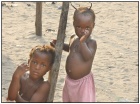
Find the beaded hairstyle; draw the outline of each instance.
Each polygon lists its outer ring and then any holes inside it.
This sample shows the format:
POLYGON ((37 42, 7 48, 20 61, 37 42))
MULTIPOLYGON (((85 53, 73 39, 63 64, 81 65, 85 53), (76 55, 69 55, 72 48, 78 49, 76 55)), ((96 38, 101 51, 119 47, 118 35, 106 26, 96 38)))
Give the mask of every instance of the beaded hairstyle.
POLYGON ((51 56, 51 61, 50 61, 52 65, 54 63, 55 53, 55 49, 52 47, 48 45, 41 45, 43 46, 39 45, 37 46, 36 46, 33 48, 32 49, 29 55, 30 58, 32 58, 32 57, 36 51, 42 52, 48 55, 49 53, 51 56))
MULTIPOLYGON (((77 8, 72 5, 72 4, 71 2, 71 6, 75 9, 77 10, 77 8)), ((92 2, 91 5, 88 9, 90 10, 92 6, 92 2)), ((80 6, 80 5, 79 4, 79 6, 80 6)))
POLYGON ((93 10, 91 9, 92 5, 92 2, 91 5, 88 9, 88 7, 81 7, 77 8, 72 5, 72 2, 71 5, 75 10, 73 18, 75 20, 76 15, 78 14, 91 15, 93 19, 93 22, 95 22, 95 14, 93 10))

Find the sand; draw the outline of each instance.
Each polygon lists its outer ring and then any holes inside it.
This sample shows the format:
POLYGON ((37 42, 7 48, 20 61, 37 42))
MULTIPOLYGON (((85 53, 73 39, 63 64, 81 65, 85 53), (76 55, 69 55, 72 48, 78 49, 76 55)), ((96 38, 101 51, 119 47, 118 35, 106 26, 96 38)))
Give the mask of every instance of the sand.
MULTIPOLYGON (((93 64, 92 71, 94 75, 96 90, 96 94, 97 102, 138 102, 138 2, 93 2, 92 8, 96 14, 96 22, 95 27, 93 31, 92 36, 97 42, 98 47, 93 64)), ((31 48, 37 45, 48 44, 51 40, 56 38, 59 24, 59 20, 61 12, 61 8, 62 2, 58 2, 55 4, 51 4, 51 2, 43 2, 42 17, 42 37, 36 36, 35 33, 35 17, 36 13, 35 11, 36 7, 35 2, 3 2, 2 11, 2 96, 5 97, 7 96, 8 89, 13 73, 18 65, 24 62, 27 62, 29 54, 31 48)), ((62 91, 64 83, 64 79, 66 75, 65 68, 65 63, 68 53, 63 52, 61 62, 60 69, 55 92, 54 102, 62 102, 62 91)), ((74 8, 70 5, 67 24, 65 43, 69 43, 69 37, 74 34, 73 21, 73 16, 74 8)), ((79 3, 81 6, 90 6, 90 2, 72 2, 77 8, 79 3)), ((47 75, 43 78, 47 79, 47 75)))

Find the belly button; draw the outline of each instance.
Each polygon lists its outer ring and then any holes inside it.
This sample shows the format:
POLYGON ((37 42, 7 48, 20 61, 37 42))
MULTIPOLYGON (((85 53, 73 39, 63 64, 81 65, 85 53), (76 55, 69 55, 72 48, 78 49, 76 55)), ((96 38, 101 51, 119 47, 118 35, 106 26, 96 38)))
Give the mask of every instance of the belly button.
POLYGON ((68 71, 71 72, 71 70, 68 71))

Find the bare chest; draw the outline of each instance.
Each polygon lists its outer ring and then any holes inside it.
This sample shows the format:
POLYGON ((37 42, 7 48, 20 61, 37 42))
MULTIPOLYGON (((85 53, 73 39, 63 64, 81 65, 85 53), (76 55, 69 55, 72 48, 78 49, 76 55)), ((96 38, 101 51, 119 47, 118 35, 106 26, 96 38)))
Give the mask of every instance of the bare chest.
POLYGON ((26 80, 22 80, 21 84, 20 95, 20 96, 26 100, 28 100, 29 101, 38 88, 41 84, 42 83, 42 79, 35 82, 31 82, 28 78, 26 80))

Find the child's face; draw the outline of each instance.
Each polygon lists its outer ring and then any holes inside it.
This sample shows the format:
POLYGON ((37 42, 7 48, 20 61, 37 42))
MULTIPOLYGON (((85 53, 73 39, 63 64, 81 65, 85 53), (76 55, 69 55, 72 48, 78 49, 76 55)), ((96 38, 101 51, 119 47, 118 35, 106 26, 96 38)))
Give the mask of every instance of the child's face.
POLYGON ((78 14, 78 16, 77 14, 73 23, 75 30, 76 35, 80 38, 84 35, 91 35, 92 30, 94 27, 94 23, 92 17, 89 15, 78 14))
POLYGON ((51 56, 48 54, 42 53, 44 52, 35 51, 35 52, 31 58, 30 60, 29 58, 29 63, 30 73, 30 77, 35 80, 43 77, 46 73, 47 72, 51 69, 51 65, 50 60, 51 56))

